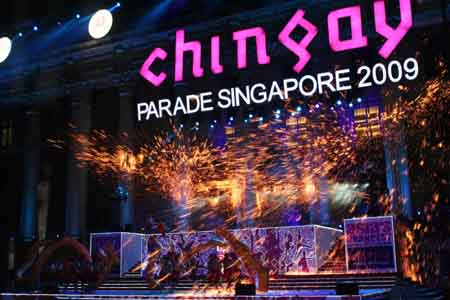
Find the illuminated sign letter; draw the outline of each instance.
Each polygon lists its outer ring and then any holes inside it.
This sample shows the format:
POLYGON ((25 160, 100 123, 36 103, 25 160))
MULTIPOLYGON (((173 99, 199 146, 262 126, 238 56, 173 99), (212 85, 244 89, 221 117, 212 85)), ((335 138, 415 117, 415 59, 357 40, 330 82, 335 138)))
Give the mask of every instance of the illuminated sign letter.
POLYGON ((211 68, 213 73, 215 74, 219 74, 223 72, 223 67, 220 62, 220 37, 218 36, 214 36, 211 40, 211 68))
POLYGON ((328 16, 328 22, 329 40, 331 48, 336 52, 341 51, 364 47, 368 45, 368 41, 367 37, 363 36, 363 28, 362 23, 361 10, 360 6, 354 6, 346 8, 341 9, 331 12, 328 16), (351 26, 351 38, 347 40, 341 40, 340 36, 339 25, 339 21, 344 18, 350 18, 351 26))
POLYGON ((164 50, 160 48, 155 48, 144 63, 140 71, 141 76, 154 85, 158 87, 166 78, 168 76, 163 72, 162 71, 159 75, 155 75, 150 69, 153 63, 156 59, 165 60, 167 57, 167 52, 164 50))
POLYGON ((279 39, 282 44, 291 51, 298 56, 298 61, 294 68, 294 72, 300 73, 311 58, 311 55, 307 49, 307 48, 316 36, 318 32, 317 27, 304 18, 304 10, 298 10, 285 27, 279 35, 279 39), (297 42, 290 37, 290 36, 297 26, 300 26, 305 29, 307 33, 303 39, 299 42, 297 42))
POLYGON ((185 42, 185 30, 178 30, 176 33, 176 49, 175 72, 175 81, 183 81, 183 76, 184 52, 191 51, 193 55, 193 64, 192 62, 193 76, 196 77, 203 77, 204 71, 201 65, 201 55, 202 57, 201 49, 202 51, 201 43, 197 41, 185 42))
POLYGON ((239 69, 243 69, 247 67, 247 39, 252 37, 256 37, 257 60, 259 64, 270 64, 270 58, 267 53, 266 35, 262 27, 257 27, 253 28, 235 32, 233 34, 233 38, 236 42, 237 40, 238 66, 239 69))
POLYGON ((413 25, 412 13, 410 0, 400 0, 400 18, 401 20, 399 26, 395 29, 388 25, 387 22, 385 4, 384 0, 375 0, 374 5, 375 22, 376 32, 388 39, 379 51, 379 53, 383 58, 387 59, 392 53, 413 25))

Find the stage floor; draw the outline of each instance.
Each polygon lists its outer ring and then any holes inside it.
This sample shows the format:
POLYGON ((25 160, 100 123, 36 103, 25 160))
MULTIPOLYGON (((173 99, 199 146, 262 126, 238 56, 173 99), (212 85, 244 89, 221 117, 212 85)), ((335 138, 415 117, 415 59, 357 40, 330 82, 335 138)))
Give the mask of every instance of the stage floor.
POLYGON ((255 296, 235 296, 232 291, 220 291, 209 288, 207 292, 200 291, 170 292, 128 290, 124 291, 99 291, 89 294, 83 294, 71 292, 56 294, 20 293, 2 294, 3 299, 16 299, 24 297, 33 297, 36 299, 49 297, 56 299, 81 299, 85 300, 96 299, 149 299, 160 300, 164 299, 169 300, 222 300, 244 299, 279 300, 342 300, 383 299, 383 295, 386 295, 391 289, 370 289, 360 290, 360 296, 337 296, 334 290, 326 290, 276 291, 270 291, 264 294, 259 294, 255 296))

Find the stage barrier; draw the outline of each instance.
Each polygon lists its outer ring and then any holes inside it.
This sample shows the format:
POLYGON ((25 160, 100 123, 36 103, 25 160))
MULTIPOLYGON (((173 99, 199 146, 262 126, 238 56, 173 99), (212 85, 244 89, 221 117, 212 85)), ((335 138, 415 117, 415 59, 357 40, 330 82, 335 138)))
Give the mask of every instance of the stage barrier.
MULTIPOLYGON (((342 231, 332 228, 314 225, 287 227, 243 229, 229 231, 239 240, 245 244, 261 263, 269 269, 271 275, 283 275, 307 273, 316 273, 335 244, 338 237, 342 235, 342 231)), ((179 254, 188 253, 190 249, 214 240, 219 241, 223 240, 212 231, 204 231, 200 232, 186 232, 162 234, 150 234, 146 235, 131 233, 104 233, 91 235, 91 255, 95 257, 108 249, 113 249, 117 262, 114 269, 115 274, 122 276, 138 263, 143 262, 148 254, 160 249, 160 257, 166 255, 171 249, 179 254)), ((223 255, 226 250, 219 247, 213 247, 200 253, 195 259, 200 267, 200 272, 206 273, 209 254, 223 255)))
POLYGON ((145 243, 145 235, 141 234, 120 232, 115 232, 111 233, 97 233, 91 234, 90 241, 90 253, 95 261, 96 256, 104 256, 109 255, 113 257, 112 275, 121 277, 136 265, 144 260, 146 256, 142 256, 142 249, 145 243))

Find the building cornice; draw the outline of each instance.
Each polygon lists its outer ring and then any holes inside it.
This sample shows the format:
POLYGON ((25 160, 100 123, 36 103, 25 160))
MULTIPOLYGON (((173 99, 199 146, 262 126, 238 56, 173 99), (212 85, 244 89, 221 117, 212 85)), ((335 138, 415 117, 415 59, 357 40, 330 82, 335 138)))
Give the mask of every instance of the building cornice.
MULTIPOLYGON (((63 97, 67 90, 89 87, 99 89, 114 86, 118 83, 130 81, 138 79, 138 70, 144 58, 153 47, 159 45, 165 45, 173 42, 176 29, 153 33, 136 29, 100 41, 92 40, 50 52, 44 57, 29 59, 21 65, 17 65, 8 70, 0 71, 0 105, 27 105, 36 104, 63 97), (124 67, 116 70, 118 56, 130 57, 124 67), (73 72, 80 76, 75 79, 70 79, 66 72, 73 72)), ((192 33, 197 38, 222 32, 224 28, 241 26, 258 23, 273 23, 284 19, 299 7, 298 2, 294 1, 286 4, 259 9, 221 18, 221 19, 191 25, 184 28, 188 33, 192 33)), ((437 24, 442 21, 440 11, 428 11, 424 13, 415 15, 415 29, 437 24)), ((279 43, 269 42, 268 48, 272 56, 277 56, 281 47, 279 43)), ((224 56, 229 56, 225 50, 224 56)), ((369 35, 374 34, 368 30, 369 35)))

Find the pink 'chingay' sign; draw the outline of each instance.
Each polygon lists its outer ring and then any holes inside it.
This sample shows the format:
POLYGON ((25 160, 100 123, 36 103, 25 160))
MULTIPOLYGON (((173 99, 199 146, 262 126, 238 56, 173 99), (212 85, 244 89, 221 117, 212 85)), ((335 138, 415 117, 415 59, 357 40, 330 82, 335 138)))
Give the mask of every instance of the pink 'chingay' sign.
MULTIPOLYGON (((334 10, 328 14, 328 34, 330 47, 334 52, 338 52, 361 48, 368 46, 368 37, 364 36, 361 12, 361 7, 357 5, 334 10), (343 40, 339 31, 340 22, 345 18, 350 19, 350 38, 343 40)), ((305 11, 299 9, 283 28, 278 37, 279 42, 294 54, 298 59, 297 63, 292 67, 297 74, 301 72, 311 59, 311 54, 307 49, 318 34, 318 28, 305 17, 305 11), (291 36, 298 26, 307 32, 300 41, 294 40, 291 36)), ((413 25, 411 0, 398 0, 400 5, 400 24, 395 28, 388 24, 386 14, 385 0, 374 0, 375 31, 386 39, 379 51, 379 55, 387 60, 413 25)), ((256 38, 257 62, 262 65, 270 64, 271 60, 267 50, 266 33, 262 27, 256 27, 233 32, 233 38, 237 46, 237 69, 247 69, 247 40, 256 38)), ((204 69, 202 65, 202 44, 198 41, 186 41, 185 30, 178 30, 176 34, 175 51, 175 82, 183 81, 184 67, 184 57, 187 52, 191 52, 193 58, 192 63, 192 73, 195 78, 204 77, 204 69)), ((158 88, 167 78, 167 74, 163 72, 156 74, 150 69, 156 60, 167 60, 168 53, 163 48, 155 48, 145 61, 140 71, 141 76, 158 88)), ((212 36, 211 41, 211 56, 210 67, 213 74, 223 74, 224 68, 220 61, 220 36, 212 36)))

